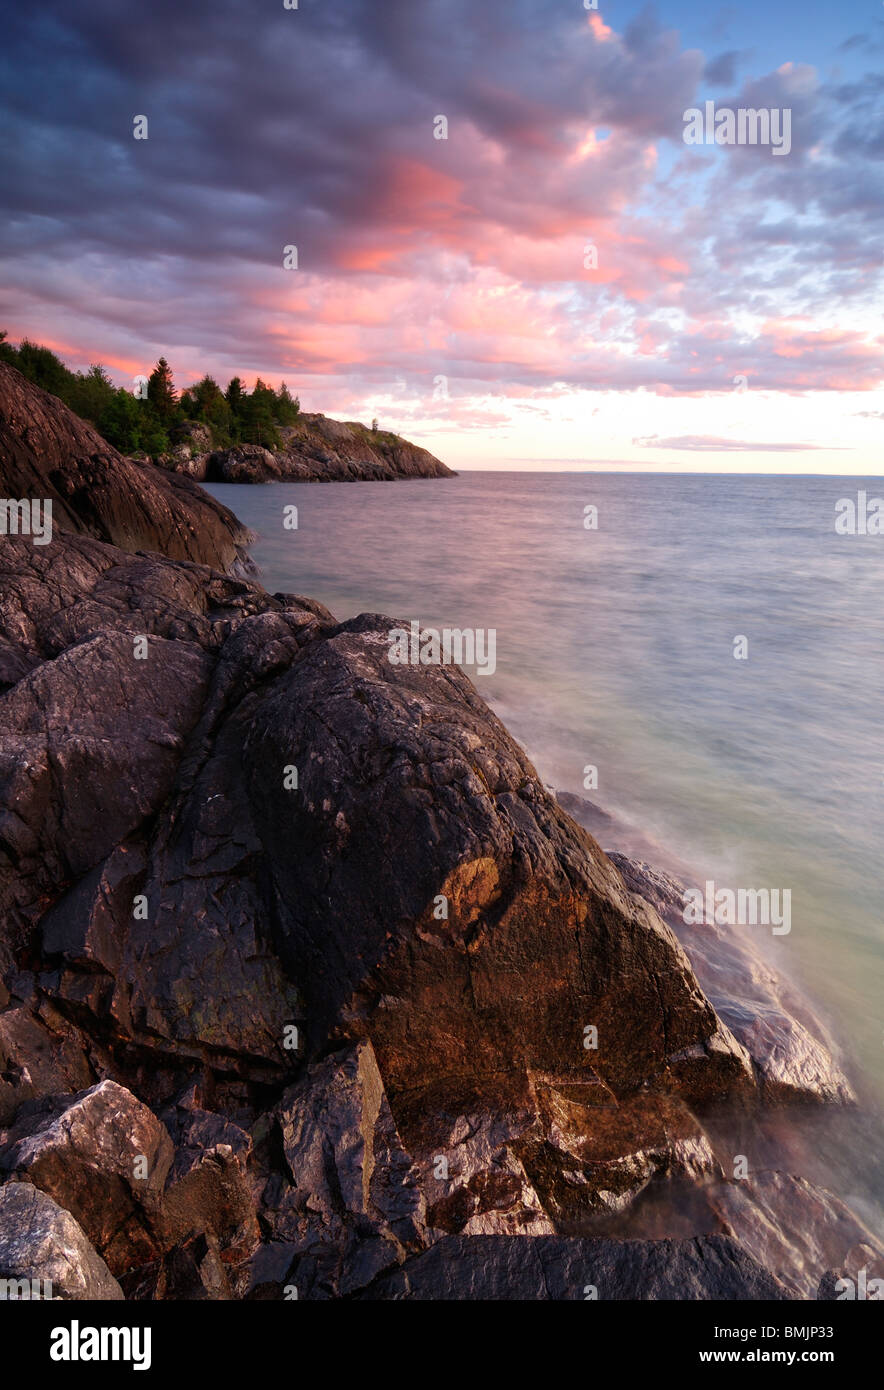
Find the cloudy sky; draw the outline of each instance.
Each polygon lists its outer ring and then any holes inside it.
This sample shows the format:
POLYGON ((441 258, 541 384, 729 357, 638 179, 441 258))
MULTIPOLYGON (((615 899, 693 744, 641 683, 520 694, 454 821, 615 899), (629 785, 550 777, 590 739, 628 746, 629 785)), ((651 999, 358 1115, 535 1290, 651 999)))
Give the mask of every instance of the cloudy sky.
POLYGON ((7 12, 0 66, 0 196, 6 212, 0 240, 0 328, 50 344, 75 368, 101 360, 122 385, 166 355, 181 386, 208 371, 225 383, 234 372, 288 382, 306 409, 379 421, 423 443, 452 465, 884 473, 884 326, 881 265, 884 209, 884 4, 877 0, 614 3, 587 10, 583 0, 300 0, 296 10, 278 0, 47 0, 7 12), (684 111, 710 100, 721 107, 789 108, 792 149, 684 144, 684 111), (134 117, 147 116, 147 139, 134 139, 134 117), (285 269, 285 248, 295 246, 298 269, 285 269))

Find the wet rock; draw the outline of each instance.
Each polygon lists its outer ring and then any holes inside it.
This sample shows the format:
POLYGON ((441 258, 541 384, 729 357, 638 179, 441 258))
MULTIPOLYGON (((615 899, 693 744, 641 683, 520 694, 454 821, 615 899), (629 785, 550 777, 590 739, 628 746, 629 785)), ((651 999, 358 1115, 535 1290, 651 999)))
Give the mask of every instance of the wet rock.
POLYGON ((852 1103, 855 1099, 852 1087, 832 1056, 824 1028, 794 987, 765 960, 756 944, 745 936, 747 929, 689 925, 683 922, 685 884, 670 874, 612 851, 609 856, 620 871, 629 890, 650 903, 673 928, 691 960, 699 980, 724 1024, 750 1055, 757 1073, 763 1099, 776 1104, 800 1099, 826 1103, 852 1103))
POLYGON ((555 1230, 518 1150, 519 1141, 537 1125, 538 1116, 533 1090, 527 1077, 522 1095, 503 1096, 497 1087, 482 1088, 464 1109, 462 1095, 450 1107, 438 1092, 412 1116, 408 1129, 409 1143, 427 1200, 427 1225, 442 1231, 467 1234, 549 1234, 555 1230))
POLYGON ((879 1259, 875 1260, 871 1252, 860 1248, 850 1253, 850 1263, 826 1271, 819 1284, 815 1298, 824 1301, 884 1301, 884 1267, 879 1259))
POLYGON ((706 1194, 712 1210, 720 1216, 725 1233, 735 1236, 749 1253, 767 1269, 776 1270, 778 1279, 794 1298, 813 1299, 828 1271, 838 1270, 838 1276, 858 1280, 860 1269, 867 1268, 867 1277, 884 1277, 884 1245, 836 1195, 800 1177, 776 1171, 752 1173, 749 1179, 712 1186, 706 1194))
POLYGON ((758 976, 777 1001, 767 1005, 758 999, 720 1001, 721 1016, 746 1047, 758 1069, 763 1098, 778 1103, 794 1100, 811 1100, 826 1103, 851 1104, 856 1099, 849 1081, 837 1065, 827 1046, 784 1006, 776 977, 761 970, 758 976))
POLYGON ((428 1205, 428 1224, 451 1233, 539 1235, 578 1228, 589 1217, 626 1208, 651 1181, 671 1177, 701 1179, 720 1172, 708 1138, 684 1104, 675 1097, 642 1093, 620 1099, 600 1083, 561 1081, 530 1072, 520 1092, 490 1083, 483 1085, 463 1109, 442 1094, 422 1095, 414 1113, 406 1105, 402 1113, 403 1134, 419 1170, 428 1205))
POLYGON ((163 1191, 173 1156, 172 1143, 164 1127, 148 1108, 117 1083, 107 1080, 73 1097, 62 1097, 34 1112, 22 1114, 10 1130, 0 1154, 0 1171, 40 1188, 72 1214, 116 1275, 148 1260, 161 1246, 163 1191))
POLYGON ((517 745, 457 668, 392 666, 388 660, 390 619, 365 614, 306 647, 255 708, 245 739, 250 799, 278 901, 278 948, 305 980, 313 1046, 335 1032, 370 1035, 396 1112, 397 1096, 438 1083, 472 1085, 478 1077, 537 1070, 577 1080, 600 1080, 620 1094, 649 1081, 695 1095, 727 1093, 752 1084, 741 1049, 703 1050, 722 1030, 671 930, 624 889, 620 878, 596 844, 558 807, 517 745), (282 751, 300 772, 297 792, 283 788, 282 751), (670 1077, 668 1061, 696 1044, 699 1054, 670 1077), (588 1026, 598 1028, 598 1049, 583 1047, 588 1026), (392 828, 379 842, 378 827, 392 828))
POLYGON ((649 902, 665 921, 683 923, 683 916, 685 887, 677 878, 643 861, 636 861, 614 851, 608 851, 608 856, 621 873, 629 891, 649 902))
POLYGON ((595 802, 569 792, 549 788, 560 805, 595 838, 610 857, 612 848, 637 860, 658 861, 662 856, 661 847, 638 826, 620 816, 612 814, 595 802))
POLYGON ((65 1300, 122 1300, 123 1292, 104 1262, 92 1247, 75 1219, 46 1194, 28 1183, 9 1182, 0 1187, 0 1281, 15 1280, 17 1288, 7 1289, 6 1298, 20 1296, 20 1281, 38 1281, 39 1296, 65 1300))
POLYGON ((448 1236, 400 1267, 384 1273, 373 1285, 355 1296, 375 1300, 582 1300, 594 1296, 601 1300, 683 1301, 688 1300, 783 1300, 789 1296, 774 1276, 754 1261, 738 1242, 718 1235, 680 1241, 616 1241, 560 1237, 448 1236))
POLYGON ((580 1087, 543 1088, 540 1124, 516 1148, 541 1197, 543 1208, 560 1228, 573 1226, 590 1213, 619 1211, 630 1204, 652 1181, 666 1176, 701 1180, 720 1171, 707 1136, 682 1102, 678 1098, 640 1094, 607 1106, 586 1098, 580 1087))

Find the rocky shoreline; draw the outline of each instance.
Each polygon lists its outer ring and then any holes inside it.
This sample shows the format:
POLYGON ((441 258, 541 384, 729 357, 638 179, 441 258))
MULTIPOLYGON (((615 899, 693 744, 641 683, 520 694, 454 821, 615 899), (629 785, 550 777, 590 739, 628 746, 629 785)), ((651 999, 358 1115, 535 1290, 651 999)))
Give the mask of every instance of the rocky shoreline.
POLYGON ((707 1121, 724 1108, 751 1125, 782 1106, 849 1106, 853 1097, 820 1032, 769 968, 720 934, 694 939, 676 923, 677 881, 643 863, 606 853, 579 820, 594 814, 553 795, 459 668, 392 666, 386 657, 391 617, 364 614, 343 624, 313 599, 265 592, 249 569, 247 531, 189 478, 124 459, 62 405, 0 363, 0 480, 6 497, 53 499, 55 530, 47 546, 20 535, 0 536, 0 1279, 49 1279, 57 1298, 204 1299, 560 1299, 716 1299, 833 1297, 833 1280, 881 1258, 873 1237, 833 1193, 770 1167, 736 1178, 707 1121), (702 1227, 676 1239, 617 1239, 593 1232, 649 1194, 683 1186, 703 1197, 702 1227))
POLYGON ((175 446, 171 453, 159 455, 153 461, 158 467, 201 481, 250 484, 272 482, 390 481, 409 478, 437 478, 455 476, 452 470, 425 449, 392 432, 368 427, 358 422, 341 422, 317 413, 300 413, 294 425, 277 427, 281 445, 272 449, 256 444, 241 444, 228 448, 216 448, 210 427, 192 422, 187 428, 187 438, 175 446))

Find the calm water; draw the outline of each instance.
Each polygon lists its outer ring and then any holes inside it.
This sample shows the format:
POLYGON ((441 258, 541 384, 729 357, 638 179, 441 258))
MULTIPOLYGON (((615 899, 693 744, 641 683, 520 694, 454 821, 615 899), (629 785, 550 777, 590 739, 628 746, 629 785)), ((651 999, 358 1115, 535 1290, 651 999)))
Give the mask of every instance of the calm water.
POLYGON ((884 538, 835 534, 835 501, 863 489, 880 496, 884 486, 871 479, 469 472, 455 479, 343 485, 212 486, 210 490, 260 535, 253 552, 268 589, 302 593, 323 600, 339 618, 376 610, 427 625, 497 629, 497 671, 473 677, 478 688, 526 749, 546 782, 596 800, 651 834, 670 853, 729 886, 792 888, 792 934, 767 943, 787 971, 804 984, 847 1052, 847 1068, 867 1099, 884 1099, 884 932, 880 875, 884 794, 884 538), (299 530, 283 529, 283 506, 299 508, 299 530), (583 791, 586 764, 598 766, 598 791, 583 791), (584 530, 584 506, 599 508, 599 530, 584 530), (749 660, 734 659, 734 637, 748 637, 749 660))

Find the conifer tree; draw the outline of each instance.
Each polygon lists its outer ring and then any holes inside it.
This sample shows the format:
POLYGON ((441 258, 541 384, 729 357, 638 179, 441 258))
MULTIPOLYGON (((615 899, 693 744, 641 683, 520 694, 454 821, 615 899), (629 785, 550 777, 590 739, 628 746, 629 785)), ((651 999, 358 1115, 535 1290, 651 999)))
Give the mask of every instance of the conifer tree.
POLYGON ((166 425, 174 420, 178 412, 178 396, 174 383, 171 370, 166 359, 161 356, 148 380, 147 396, 161 422, 166 425))

